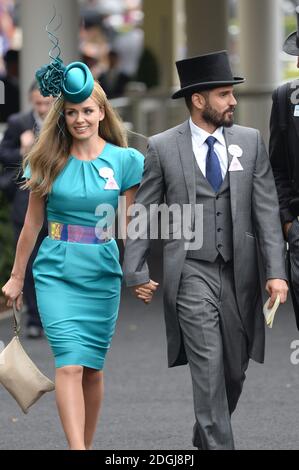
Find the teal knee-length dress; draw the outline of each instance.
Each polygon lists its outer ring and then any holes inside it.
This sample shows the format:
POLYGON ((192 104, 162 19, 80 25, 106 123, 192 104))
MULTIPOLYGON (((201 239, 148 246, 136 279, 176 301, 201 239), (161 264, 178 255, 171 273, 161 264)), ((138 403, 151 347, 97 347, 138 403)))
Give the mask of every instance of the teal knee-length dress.
MULTIPOLYGON (((101 244, 79 243, 46 237, 43 242, 33 266, 33 270, 38 306, 44 330, 53 351, 57 368, 69 365, 80 365, 94 369, 101 370, 114 333, 119 307, 122 275, 117 244, 114 239, 101 244)), ((118 206, 119 196, 128 189, 140 183, 142 177, 144 158, 136 149, 120 148, 107 142, 102 152, 95 160, 84 161, 70 155, 67 164, 55 180, 47 200, 47 221, 74 226, 94 227, 103 225, 103 210, 99 210, 102 204, 107 204, 116 211, 118 206), (113 175, 113 184, 108 184, 112 180, 107 177, 113 175)), ((30 178, 30 169, 26 168, 24 176, 30 178)))

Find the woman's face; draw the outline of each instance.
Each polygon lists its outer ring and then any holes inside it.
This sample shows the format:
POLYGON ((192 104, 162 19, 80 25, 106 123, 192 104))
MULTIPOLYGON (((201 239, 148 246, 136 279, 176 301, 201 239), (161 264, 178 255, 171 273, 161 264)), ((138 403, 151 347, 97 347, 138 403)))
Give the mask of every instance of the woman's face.
POLYGON ((105 114, 104 109, 99 107, 97 103, 91 98, 89 98, 81 103, 77 104, 69 102, 65 102, 65 109, 64 109, 66 125, 68 130, 74 139, 81 140, 86 140, 98 134, 98 129, 100 121, 104 120, 105 114))

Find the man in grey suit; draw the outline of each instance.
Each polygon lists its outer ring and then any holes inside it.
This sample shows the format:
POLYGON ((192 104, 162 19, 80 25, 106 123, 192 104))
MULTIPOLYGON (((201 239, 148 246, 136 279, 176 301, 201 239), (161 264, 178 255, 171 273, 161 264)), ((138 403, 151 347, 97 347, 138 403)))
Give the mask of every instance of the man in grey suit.
MULTIPOLYGON (((172 98, 185 97, 190 113, 190 119, 178 126, 149 139, 143 179, 136 196, 136 203, 142 204, 149 214, 151 205, 160 203, 164 200, 169 207, 175 204, 182 208, 187 204, 191 209, 191 225, 194 235, 198 231, 200 211, 194 210, 202 204, 202 244, 197 246, 185 236, 179 237, 177 233, 185 233, 184 218, 179 224, 176 218, 169 219, 169 239, 164 240, 164 304, 170 367, 189 363, 192 379, 196 422, 194 427, 193 444, 200 449, 234 449, 234 444, 230 418, 240 396, 249 359, 264 362, 264 320, 262 312, 262 294, 259 277, 257 244, 261 253, 267 281, 266 290, 271 298, 270 307, 279 294, 281 302, 285 303, 288 290, 284 265, 284 244, 281 230, 276 189, 265 147, 259 132, 254 129, 233 125, 233 114, 237 103, 233 93, 233 85, 245 81, 232 75, 226 50, 176 62, 182 87, 172 98)), ((124 271, 127 285, 132 287, 136 296, 146 302, 150 302, 157 285, 150 277, 146 262, 150 239, 140 235, 135 239, 128 237, 125 250, 124 271)))

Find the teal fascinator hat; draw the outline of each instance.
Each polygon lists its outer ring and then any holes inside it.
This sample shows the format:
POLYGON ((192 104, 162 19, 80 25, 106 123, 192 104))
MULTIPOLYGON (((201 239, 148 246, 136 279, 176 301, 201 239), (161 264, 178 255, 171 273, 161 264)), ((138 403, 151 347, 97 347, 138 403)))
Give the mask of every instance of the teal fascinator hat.
POLYGON ((73 62, 66 66, 63 63, 60 57, 61 51, 58 39, 48 28, 55 17, 54 16, 46 29, 53 46, 49 53, 50 58, 52 59, 50 63, 39 68, 36 72, 36 77, 40 91, 43 96, 50 96, 57 97, 62 96, 68 101, 74 103, 79 103, 84 101, 91 96, 94 86, 94 79, 92 74, 87 65, 81 62, 73 62), (56 57, 52 56, 55 50, 57 50, 56 57))
POLYGON ((86 100, 93 92, 94 84, 94 79, 92 75, 90 70, 87 65, 81 62, 73 62, 66 67, 64 73, 62 83, 62 93, 66 100, 75 103, 79 103, 86 100))

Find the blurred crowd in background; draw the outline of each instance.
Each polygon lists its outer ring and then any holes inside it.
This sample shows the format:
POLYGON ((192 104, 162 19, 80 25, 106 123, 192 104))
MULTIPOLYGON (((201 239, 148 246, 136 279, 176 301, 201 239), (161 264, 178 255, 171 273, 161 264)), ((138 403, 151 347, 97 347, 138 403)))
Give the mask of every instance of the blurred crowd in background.
MULTIPOLYGON (((78 0, 80 7, 80 24, 78 42, 80 60, 84 61, 91 69, 95 78, 99 80, 110 99, 124 96, 129 92, 134 90, 143 91, 159 86, 159 65, 151 50, 144 48, 143 17, 143 0, 78 0)), ((5 106, 0 106, 0 121, 5 123, 9 115, 18 111, 20 107, 18 82, 19 78, 19 53, 22 47, 22 32, 20 26, 20 0, 0 0, 0 79, 4 82, 6 95, 5 100, 5 106)), ((229 22, 228 31, 230 56, 233 66, 238 67, 238 44, 239 26, 236 12, 238 0, 229 0, 229 22)), ((296 28, 294 10, 297 0, 283 0, 282 8, 285 37, 296 28)), ((286 54, 282 54, 281 59, 285 80, 297 75, 294 64, 286 54)))
MULTIPOLYGON (((99 80, 109 99, 124 96, 127 89, 143 86, 145 90, 158 85, 158 66, 150 52, 143 48, 144 36, 142 26, 143 21, 142 0, 82 0, 80 4, 80 25, 78 42, 80 59, 90 67, 95 78, 99 80), (150 64, 150 73, 148 73, 148 64, 150 64)), ((20 110, 19 82, 19 52, 22 46, 22 34, 19 24, 19 0, 0 0, 0 78, 5 84, 5 106, 0 106, 0 122, 6 122, 8 116, 20 110)))

